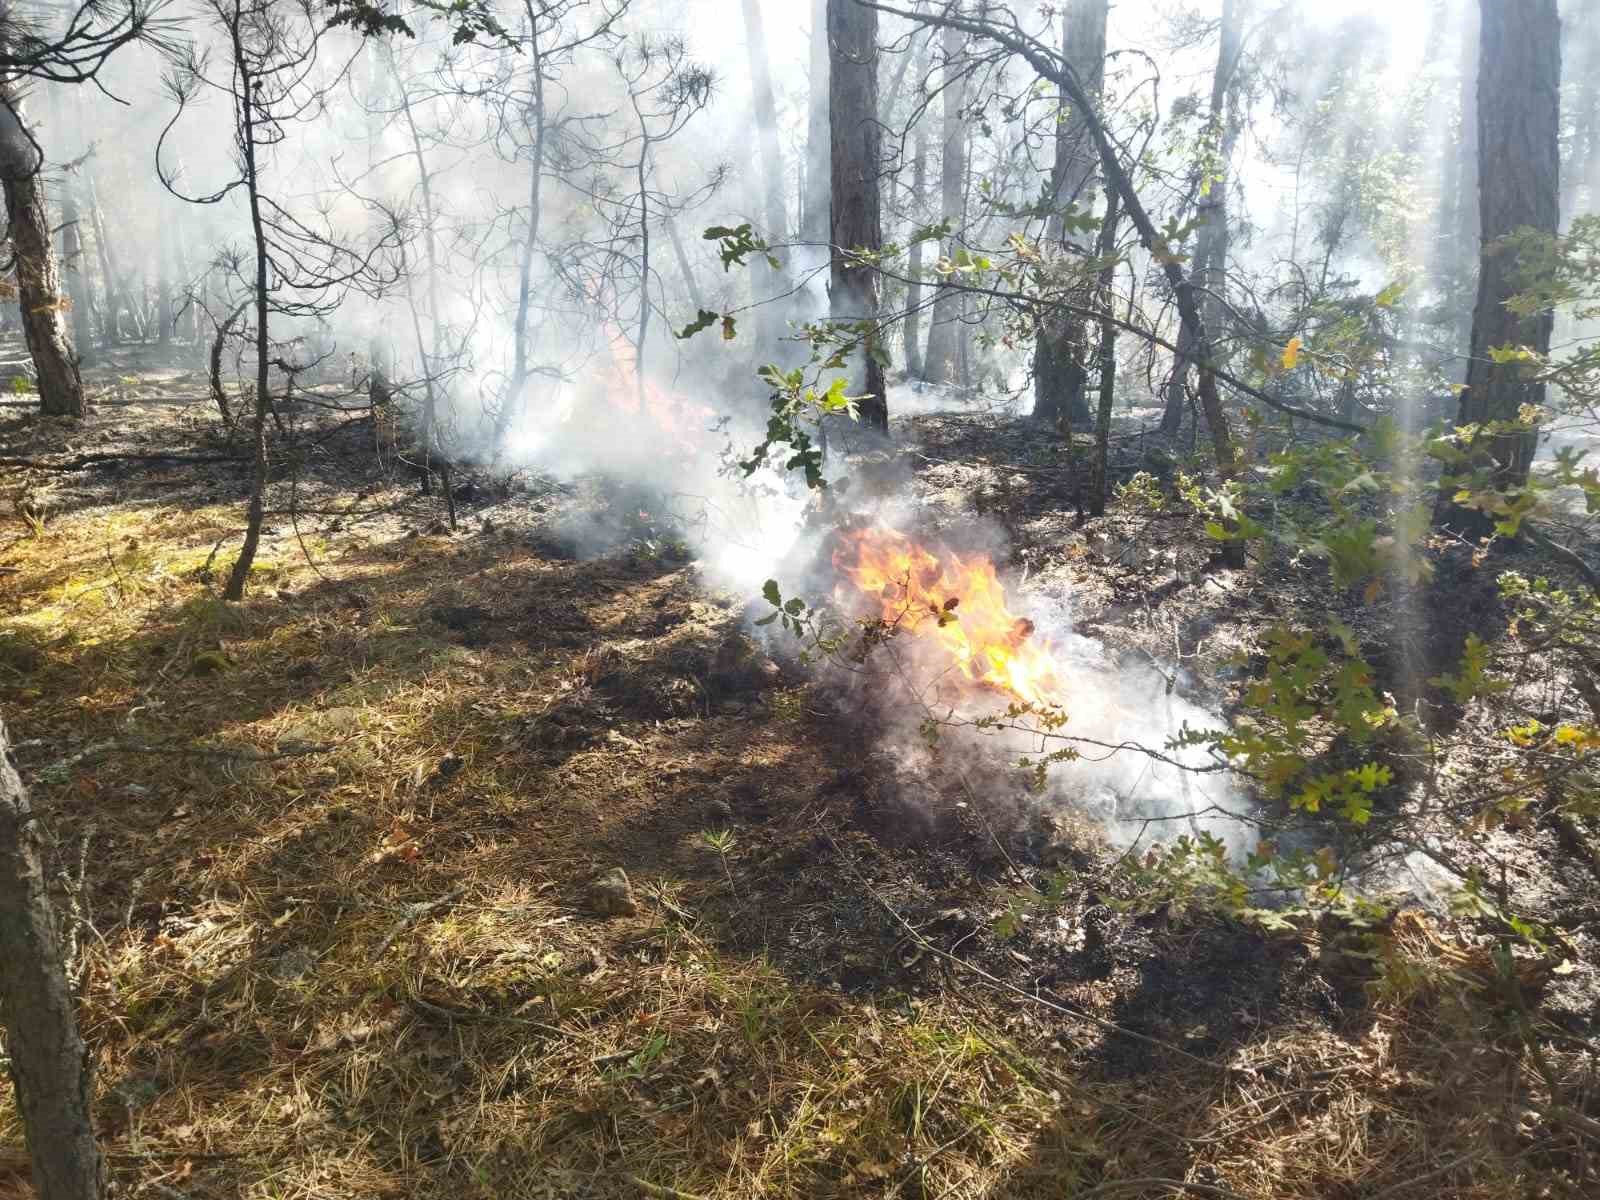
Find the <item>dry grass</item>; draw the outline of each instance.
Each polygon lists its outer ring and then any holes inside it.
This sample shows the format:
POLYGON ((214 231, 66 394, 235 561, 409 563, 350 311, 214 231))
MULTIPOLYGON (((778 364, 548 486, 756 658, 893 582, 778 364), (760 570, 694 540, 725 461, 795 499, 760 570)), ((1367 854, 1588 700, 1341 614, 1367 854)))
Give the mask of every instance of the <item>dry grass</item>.
MULTIPOLYGON (((119 1179, 134 1195, 274 1197, 992 1197, 1195 1194, 1281 1198, 1571 1195, 1546 1135, 1507 1111, 1514 1072, 1491 1031, 1451 1023, 1436 1003, 1375 1010, 1356 1031, 1264 1026, 1215 1070, 1179 1058, 1121 1076, 1104 1034, 950 969, 922 994, 848 995, 730 945, 722 924, 752 882, 737 840, 729 869, 700 842, 706 796, 740 771, 759 771, 782 823, 829 767, 830 751, 799 718, 662 707, 655 716, 617 712, 606 681, 648 659, 672 667, 724 619, 671 564, 546 562, 513 537, 332 542, 311 567, 282 530, 245 606, 223 607, 197 573, 237 516, 230 510, 132 507, 6 527, 0 603, 0 692, 74 900, 88 920, 75 964, 98 1075, 98 1118, 119 1179), (638 915, 602 922, 580 903, 586 879, 623 861, 640 892, 638 915), (448 605, 487 613, 463 639, 432 615, 448 605), (166 750, 78 755, 110 741, 166 750)), ((0 1098, 0 1194, 18 1188, 16 1115, 0 1098)), ((907 947, 839 945, 830 954, 883 956, 907 947)))

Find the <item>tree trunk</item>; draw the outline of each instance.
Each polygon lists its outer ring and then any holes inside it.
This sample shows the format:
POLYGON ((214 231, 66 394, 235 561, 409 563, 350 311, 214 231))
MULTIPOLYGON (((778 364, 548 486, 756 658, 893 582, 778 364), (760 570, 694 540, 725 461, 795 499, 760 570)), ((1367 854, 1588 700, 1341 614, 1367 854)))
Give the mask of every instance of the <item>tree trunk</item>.
POLYGON ((1562 207, 1563 229, 1580 210, 1580 204, 1594 205, 1592 174, 1596 156, 1597 120, 1600 116, 1600 64, 1596 55, 1596 43, 1600 38, 1600 4, 1593 0, 1579 0, 1571 7, 1565 23, 1568 36, 1568 76, 1580 80, 1573 108, 1573 135, 1562 169, 1562 207))
MULTIPOLYGON (((433 193, 433 178, 426 159, 409 92, 391 52, 388 58, 418 175, 421 203, 422 233, 425 253, 427 298, 430 320, 430 337, 424 342, 412 281, 408 280, 407 295, 423 367, 424 403, 420 432, 421 470, 420 490, 423 495, 432 495, 432 457, 437 449, 442 463, 444 456, 438 426, 438 381, 442 373, 444 332, 439 287, 439 267, 437 245, 437 215, 433 193)), ((446 480, 445 490, 448 503, 449 485, 446 480)))
POLYGON ((172 260, 175 254, 168 231, 168 222, 158 213, 157 220, 158 231, 156 251, 158 260, 156 298, 157 343, 164 347, 170 344, 174 330, 176 313, 172 266, 172 260))
POLYGON ((67 179, 62 186, 62 228, 61 235, 63 271, 72 313, 73 339, 81 364, 86 363, 92 344, 91 311, 94 307, 92 280, 85 261, 75 183, 67 179))
POLYGON ((0 1025, 4 1025, 16 1100, 30 1154, 34 1189, 41 1200, 97 1200, 104 1191, 104 1165, 90 1118, 90 1061, 78 1030, 75 1004, 66 974, 60 932, 49 900, 39 830, 20 779, 10 762, 7 731, 0 721, 0 1025))
POLYGON ((88 187, 93 231, 105 281, 107 318, 105 336, 113 342, 121 342, 120 310, 126 308, 138 334, 139 312, 130 295, 111 240, 107 232, 107 225, 93 174, 85 172, 88 187))
MULTIPOLYGON (((1479 259, 1480 229, 1478 182, 1479 161, 1477 104, 1479 65, 1479 3, 1463 4, 1460 35, 1459 100, 1459 130, 1447 159, 1443 198, 1445 241, 1443 282, 1454 345, 1463 351, 1470 345, 1471 311, 1468 301, 1479 259)), ((1456 378, 1465 383, 1465 369, 1456 378)))
MULTIPOLYGON (((1526 483, 1537 443, 1537 430, 1519 421, 1522 406, 1543 407, 1544 386, 1531 380, 1524 363, 1494 363, 1490 352, 1503 346, 1525 346, 1541 354, 1548 352, 1554 319, 1548 310, 1523 318, 1505 306, 1518 290, 1516 257, 1494 252, 1497 239, 1526 227, 1554 235, 1559 222, 1559 139, 1560 25, 1556 0, 1482 0, 1478 81, 1479 209, 1485 251, 1481 259, 1466 386, 1460 397, 1458 425, 1505 421, 1517 426, 1474 444, 1486 444, 1493 487, 1514 489, 1526 483)), ((1468 533, 1487 533, 1492 524, 1483 514, 1457 507, 1452 498, 1458 480, 1445 478, 1436 505, 1435 520, 1468 533)))
POLYGON ((513 368, 504 399, 496 415, 493 436, 493 447, 497 455, 503 451, 505 439, 513 421, 520 417, 524 404, 524 394, 530 375, 529 348, 533 264, 539 249, 543 165, 545 158, 546 123, 540 14, 533 0, 525 0, 524 8, 528 19, 528 42, 530 53, 530 103, 526 111, 526 126, 531 139, 528 190, 528 226, 519 257, 519 284, 516 322, 513 333, 513 368))
POLYGON ((1098 303, 1103 314, 1100 326, 1099 364, 1100 374, 1098 404, 1095 423, 1095 444, 1089 483, 1089 511, 1092 516, 1103 515, 1107 503, 1109 440, 1115 391, 1117 326, 1113 315, 1117 228, 1120 217, 1120 206, 1115 192, 1109 192, 1097 251, 1101 264, 1098 281, 1098 303))
MULTIPOLYGON (((1085 428, 1091 420, 1085 396, 1087 347, 1087 318, 1075 313, 1065 314, 1046 310, 1040 319, 1034 354, 1034 419, 1052 429, 1060 422, 1064 407, 1069 411, 1072 425, 1085 428)), ((1058 211, 1083 199, 1083 193, 1097 176, 1098 156, 1082 114, 1073 114, 1063 95, 1057 126, 1051 184, 1052 204, 1058 211)), ((1102 101, 1108 0, 1071 0, 1063 18, 1063 53, 1096 105, 1102 101)), ((1046 229, 1047 242, 1058 251, 1066 250, 1064 218, 1053 214, 1046 229)), ((1071 294, 1080 306, 1094 295, 1090 287, 1073 287, 1071 294)))
POLYGON ((254 80, 248 69, 242 38, 242 20, 237 18, 230 25, 235 70, 240 79, 236 98, 242 155, 255 258, 254 302, 256 310, 256 381, 252 425, 253 469, 245 538, 224 590, 225 601, 241 601, 259 543, 264 517, 264 499, 269 467, 266 449, 266 419, 269 408, 270 339, 269 334, 270 281, 265 224, 262 216, 255 136, 254 80))
POLYGON ((753 108, 757 126, 757 137, 762 171, 767 240, 774 244, 788 241, 788 232, 782 158, 779 140, 778 120, 759 0, 743 0, 743 11, 753 92, 753 108))
MULTIPOLYGON (((966 40, 960 31, 946 26, 942 39, 944 71, 943 110, 943 138, 941 156, 941 216, 953 227, 946 254, 953 259, 960 249, 960 238, 964 217, 967 180, 967 123, 965 117, 967 78, 959 62, 966 40)), ((959 289, 942 281, 938 286, 931 316, 929 339, 924 363, 925 377, 929 382, 946 383, 959 379, 960 336, 964 326, 962 321, 963 295, 959 289)))
MULTIPOLYGON (((1227 244, 1227 211, 1228 167, 1240 129, 1237 106, 1228 101, 1236 79, 1242 47, 1243 0, 1224 0, 1220 26, 1218 59, 1213 74, 1208 123, 1196 172, 1198 233, 1190 277, 1196 289, 1220 289, 1225 279, 1227 244), (1206 147, 1217 146, 1214 163, 1206 147)), ((1163 434, 1176 434, 1181 426, 1186 405, 1189 361, 1181 352, 1175 359, 1166 394, 1166 404, 1160 428, 1163 434)), ((1216 331, 1215 319, 1223 307, 1215 296, 1205 295, 1201 306, 1213 318, 1207 323, 1214 338, 1216 331)), ((1177 340, 1180 351, 1192 349, 1194 339, 1190 330, 1181 329, 1177 340)))
POLYGON ((877 44, 878 14, 853 0, 828 0, 827 25, 831 55, 829 78, 831 209, 831 316, 837 321, 866 323, 868 330, 864 337, 858 377, 849 391, 859 397, 862 423, 886 435, 888 428, 885 373, 876 327, 878 315, 878 282, 875 268, 847 256, 851 250, 879 251, 882 243, 879 185, 881 127, 878 121, 877 44))
MULTIPOLYGON (((922 341, 922 310, 924 286, 922 280, 926 242, 919 239, 909 249, 907 313, 903 326, 907 378, 918 379, 924 377, 924 362, 922 341)), ((913 227, 920 227, 926 211, 926 188, 928 140, 925 123, 919 121, 915 139, 912 172, 912 194, 910 207, 913 227)), ((924 58, 918 69, 920 78, 926 75, 924 58)))
POLYGON ((63 307, 49 222, 38 172, 43 163, 24 126, 23 104, 8 87, 0 86, 0 182, 3 186, 13 253, 19 306, 25 337, 36 371, 41 413, 78 418, 86 414, 83 387, 62 316, 63 307))
POLYGON ((829 0, 812 0, 812 33, 810 43, 810 69, 806 163, 802 209, 802 236, 807 243, 820 247, 828 244, 831 234, 830 214, 831 192, 830 176, 831 146, 829 97, 830 87, 829 0))

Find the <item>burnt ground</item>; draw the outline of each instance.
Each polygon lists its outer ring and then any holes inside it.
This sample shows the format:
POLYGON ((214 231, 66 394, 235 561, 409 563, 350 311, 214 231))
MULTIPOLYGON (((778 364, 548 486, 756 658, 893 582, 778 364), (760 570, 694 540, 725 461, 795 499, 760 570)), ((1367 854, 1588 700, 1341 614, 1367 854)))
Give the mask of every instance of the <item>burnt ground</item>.
MULTIPOLYGON (((3 409, 0 453, 50 464, 88 453, 146 456, 72 471, 8 468, 0 550, 0 703, 57 848, 65 904, 82 915, 76 959, 104 1138, 126 1194, 174 1196, 1015 1196, 1208 1194, 1283 1197, 1584 1195, 1583 1137, 1528 1110, 1471 927, 1408 913, 1393 942, 1433 972, 1400 999, 1362 987, 1371 972, 1325 929, 1268 934, 1193 909, 1123 910, 1110 903, 1112 851, 1071 811, 1041 812, 1000 776, 985 777, 983 799, 911 776, 883 754, 871 711, 841 701, 805 666, 770 660, 743 632, 748 597, 717 592, 636 492, 608 480, 459 473, 458 529, 448 529, 440 497, 421 498, 381 425, 320 426, 280 468, 261 562, 242 606, 215 599, 242 520, 243 465, 154 459, 231 455, 196 372, 162 370, 132 354, 93 375, 105 405, 79 428, 3 409), (998 924, 1021 887, 1057 880, 1058 900, 1003 937, 998 924), (620 866, 632 896, 596 893, 595 877, 620 866)), ((1073 514, 1068 468, 1020 421, 952 415, 914 418, 896 432, 931 525, 998 524, 1031 588, 1070 600, 1075 626, 1135 661, 1180 662, 1195 699, 1226 713, 1271 623, 1338 610, 1396 667, 1413 659, 1391 611, 1333 595, 1317 565, 1267 562, 1221 572, 1187 516, 1124 505, 1094 521, 1073 514)), ((1595 876, 1548 828, 1468 851, 1510 858, 1531 904, 1558 915, 1585 955, 1545 995, 1572 1036, 1593 1036, 1595 876)), ((1165 464, 1183 452, 1119 429, 1119 474, 1165 464)), ((0 1165, 20 1181, 16 1116, 0 1107, 0 1165)), ((1594 1074, 1569 1047, 1560 1068, 1594 1074)))

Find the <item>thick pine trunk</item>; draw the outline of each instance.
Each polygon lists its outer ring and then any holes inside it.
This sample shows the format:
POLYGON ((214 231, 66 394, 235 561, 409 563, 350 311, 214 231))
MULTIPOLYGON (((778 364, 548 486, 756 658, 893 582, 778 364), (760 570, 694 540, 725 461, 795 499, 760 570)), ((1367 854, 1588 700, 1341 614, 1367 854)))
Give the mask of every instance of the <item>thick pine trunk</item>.
MULTIPOLYGON (((965 116, 967 80, 960 63, 966 38, 960 31, 946 27, 942 39, 944 67, 943 114, 943 140, 941 156, 941 215, 958 234, 964 222, 967 179, 967 124, 965 116)), ((942 282, 937 289, 931 315, 931 325, 924 365, 925 377, 929 382, 944 383, 960 379, 960 343, 965 326, 962 320, 963 295, 959 289, 942 282)), ((951 236, 946 254, 953 259, 960 249, 959 236, 951 236)))
POLYGON ((16 1100, 30 1153, 34 1188, 41 1200, 95 1200, 104 1193, 104 1167, 90 1118, 90 1077, 87 1053, 78 1030, 75 1004, 65 971, 61 935, 48 896, 40 834, 20 779, 9 760, 6 729, 0 722, 0 1024, 4 1027, 16 1100))
MULTIPOLYGON (((1560 24, 1556 0, 1482 0, 1477 105, 1480 220, 1485 252, 1481 257, 1466 388, 1461 392, 1457 422, 1461 425, 1495 422, 1517 423, 1522 407, 1542 408, 1545 391, 1521 362, 1495 363, 1490 352, 1504 346, 1526 346, 1541 354, 1549 350, 1554 317, 1548 311, 1525 317, 1508 310, 1506 302, 1519 291, 1517 256, 1493 252, 1497 239, 1526 227, 1554 235, 1559 218, 1560 24)), ((1538 440, 1534 428, 1520 427, 1474 443, 1486 449, 1492 484, 1501 489, 1525 485, 1538 440)), ((1486 533, 1491 525, 1481 513, 1460 509, 1453 502, 1454 481, 1445 479, 1435 510, 1436 520, 1467 533, 1486 533)))
MULTIPOLYGON (((878 121, 877 43, 878 13, 852 0, 828 0, 827 25, 831 50, 829 103, 831 160, 831 312, 835 321, 875 323, 878 317, 878 281, 875 269, 847 256, 851 250, 878 251, 882 242, 879 185, 881 127, 878 121)), ((859 397, 862 423, 887 434, 888 418, 884 369, 875 332, 868 334, 851 392, 859 397)))
MULTIPOLYGON (((1083 314, 1046 311, 1041 317, 1034 351, 1034 419, 1053 429, 1067 412, 1072 426, 1083 429, 1091 420, 1086 400, 1088 324, 1083 314)), ((1097 176, 1098 156, 1082 114, 1074 114, 1063 96, 1056 135, 1051 184, 1052 202, 1058 209, 1082 201, 1086 190, 1097 176)), ((1063 19, 1063 53, 1095 103, 1102 100, 1108 0, 1071 0, 1063 19)), ((1046 231, 1047 241, 1058 251, 1065 251, 1064 223, 1060 217, 1052 217, 1046 231)), ((1084 308, 1093 296, 1093 287, 1088 281, 1072 290, 1072 299, 1084 308)))
POLYGON ((86 411, 79 369, 66 333, 57 268, 39 173, 39 154, 24 128, 21 101, 12 95, 0 95, 0 182, 3 186, 15 265, 19 304, 26 341, 36 369, 41 411, 49 415, 83 417, 86 411))

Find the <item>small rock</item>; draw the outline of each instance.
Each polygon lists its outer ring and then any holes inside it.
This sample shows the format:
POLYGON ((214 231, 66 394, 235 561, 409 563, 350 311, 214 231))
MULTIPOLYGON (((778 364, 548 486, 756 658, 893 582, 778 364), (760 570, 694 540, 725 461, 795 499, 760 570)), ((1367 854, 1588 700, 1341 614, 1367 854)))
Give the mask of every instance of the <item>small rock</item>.
POLYGON ((307 948, 295 945, 273 959, 267 969, 268 974, 275 982, 286 983, 300 979, 312 971, 317 964, 318 956, 307 948))
POLYGON ((723 828, 732 822, 734 815, 732 806, 726 801, 719 798, 710 800, 705 807, 705 819, 708 825, 714 828, 723 828))
POLYGON ((605 872, 592 881, 587 890, 585 898, 590 910, 602 916, 630 915, 637 912, 638 906, 625 871, 619 866, 605 872))

